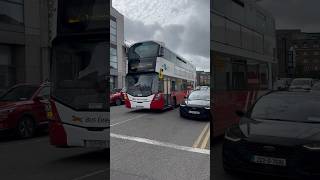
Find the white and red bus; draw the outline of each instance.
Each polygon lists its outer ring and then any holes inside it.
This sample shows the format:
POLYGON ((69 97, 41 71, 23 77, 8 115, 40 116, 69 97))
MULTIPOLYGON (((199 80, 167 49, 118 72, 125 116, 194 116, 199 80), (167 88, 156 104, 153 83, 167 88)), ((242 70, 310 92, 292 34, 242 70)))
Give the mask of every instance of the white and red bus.
POLYGON ((146 109, 161 110, 166 108, 175 107, 181 103, 182 103, 186 95, 195 87, 196 69, 191 63, 174 53, 164 46, 164 43, 153 41, 137 42, 131 46, 128 51, 128 73, 126 77, 126 87, 125 104, 127 108, 138 109, 146 109))
POLYGON ((223 135, 226 129, 238 123, 240 119, 236 112, 237 111, 247 112, 259 97, 272 90, 272 85, 276 75, 277 62, 275 55, 276 44, 275 27, 275 21, 271 14, 267 12, 259 6, 253 1, 215 0, 211 2, 210 14, 211 18, 210 53, 211 65, 211 90, 211 110, 213 118, 211 125, 211 136, 215 137, 223 135), (237 13, 229 13, 235 10, 233 9, 237 9, 237 13))
POLYGON ((107 41, 108 37, 108 32, 106 11, 108 5, 105 0, 88 1, 68 0, 69 1, 59 0, 57 6, 57 33, 52 42, 51 75, 51 99, 47 109, 49 121, 49 134, 51 144, 58 147, 94 147, 105 148, 109 147, 109 105, 106 94, 109 89, 107 81, 109 63, 107 54, 109 45, 107 41))

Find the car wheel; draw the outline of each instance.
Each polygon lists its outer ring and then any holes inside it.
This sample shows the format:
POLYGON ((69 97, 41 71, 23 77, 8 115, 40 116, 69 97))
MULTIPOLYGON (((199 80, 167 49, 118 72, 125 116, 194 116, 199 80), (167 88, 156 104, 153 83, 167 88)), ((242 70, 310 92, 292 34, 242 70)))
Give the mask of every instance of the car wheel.
POLYGON ((121 100, 119 99, 117 99, 115 103, 117 105, 115 106, 120 106, 121 104, 121 100))
POLYGON ((33 119, 29 117, 23 117, 19 122, 17 128, 17 133, 20 138, 29 138, 34 136, 35 130, 35 125, 33 119))

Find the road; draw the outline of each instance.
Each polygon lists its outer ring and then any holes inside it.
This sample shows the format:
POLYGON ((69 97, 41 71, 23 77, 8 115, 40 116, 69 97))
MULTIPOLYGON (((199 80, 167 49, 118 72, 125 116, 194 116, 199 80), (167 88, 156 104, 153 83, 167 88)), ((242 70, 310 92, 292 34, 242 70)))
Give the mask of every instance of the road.
POLYGON ((145 110, 135 111, 128 109, 123 106, 115 106, 111 108, 111 127, 110 174, 112 180, 127 180, 125 179, 135 180, 210 180, 210 154, 208 149, 210 136, 209 121, 199 121, 180 118, 178 109, 170 110, 162 112, 153 112, 145 110))
POLYGON ((110 152, 104 151, 90 150, 75 148, 62 149, 53 147, 54 146, 49 145, 49 140, 47 135, 40 135, 34 138, 25 140, 18 140, 8 137, 1 137, 0 142, 0 159, 1 179, 4 180, 50 180, 95 180, 108 179, 109 171, 109 164, 108 153, 110 152))
POLYGON ((213 166, 212 172, 211 173, 212 179, 217 180, 258 180, 256 179, 263 180, 271 180, 269 179, 276 180, 283 180, 286 178, 273 177, 260 175, 246 174, 234 173, 236 174, 228 174, 223 170, 222 163, 222 155, 221 157, 222 151, 222 145, 223 141, 222 138, 218 138, 220 139, 214 139, 214 144, 212 144, 212 148, 213 150, 212 152, 213 156, 213 160, 211 165, 213 166))

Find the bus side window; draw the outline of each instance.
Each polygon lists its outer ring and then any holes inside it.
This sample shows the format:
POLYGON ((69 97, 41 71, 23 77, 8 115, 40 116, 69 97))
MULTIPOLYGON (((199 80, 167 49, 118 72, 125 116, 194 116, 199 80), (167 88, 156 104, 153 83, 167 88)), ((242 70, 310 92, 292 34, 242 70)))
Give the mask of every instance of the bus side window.
POLYGON ((171 91, 176 91, 176 85, 175 81, 171 81, 171 91))

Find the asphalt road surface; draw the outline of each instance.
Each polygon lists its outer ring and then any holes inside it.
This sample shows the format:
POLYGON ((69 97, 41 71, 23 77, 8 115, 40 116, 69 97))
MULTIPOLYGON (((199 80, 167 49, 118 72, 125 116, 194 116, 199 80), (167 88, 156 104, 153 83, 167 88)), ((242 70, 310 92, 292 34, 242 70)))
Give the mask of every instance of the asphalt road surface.
POLYGON ((144 110, 136 111, 128 109, 123 106, 115 106, 111 108, 111 125, 110 174, 112 180, 196 180, 210 180, 210 154, 209 150, 210 132, 208 121, 199 121, 180 118, 178 109, 170 110, 162 112, 155 112, 144 110))
POLYGON ((109 162, 108 151, 104 150, 91 150, 79 148, 74 148, 62 149, 51 146, 48 141, 49 140, 47 135, 39 135, 39 136, 31 139, 23 140, 18 140, 8 137, 0 137, 0 158, 1 180, 103 180, 109 178, 109 162))

